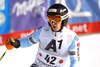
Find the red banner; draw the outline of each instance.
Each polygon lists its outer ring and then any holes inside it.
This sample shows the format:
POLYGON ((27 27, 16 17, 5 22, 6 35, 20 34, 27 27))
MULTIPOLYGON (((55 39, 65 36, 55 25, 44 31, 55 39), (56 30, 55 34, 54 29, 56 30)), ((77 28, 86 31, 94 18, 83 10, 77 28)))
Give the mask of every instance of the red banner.
POLYGON ((77 33, 78 34, 83 34, 96 33, 100 32, 100 21, 98 22, 93 22, 81 23, 68 25, 67 28, 68 28, 77 33))
POLYGON ((33 30, 21 31, 12 33, 0 35, 0 45, 4 45, 6 40, 9 38, 19 39, 20 38, 25 37, 29 35, 34 32, 35 29, 33 30))

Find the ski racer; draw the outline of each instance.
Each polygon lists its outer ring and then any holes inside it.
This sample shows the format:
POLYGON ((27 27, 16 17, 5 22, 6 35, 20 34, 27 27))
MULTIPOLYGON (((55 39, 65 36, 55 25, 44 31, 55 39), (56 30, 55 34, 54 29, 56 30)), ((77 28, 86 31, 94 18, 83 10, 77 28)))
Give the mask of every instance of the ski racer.
POLYGON ((39 46, 35 61, 34 62, 30 67, 64 67, 65 64, 69 56, 70 60, 70 67, 77 67, 78 62, 80 59, 80 55, 79 51, 80 45, 79 39, 77 35, 77 34, 70 30, 66 28, 66 26, 68 22, 69 17, 68 14, 68 10, 64 5, 60 4, 55 4, 51 6, 50 6, 47 11, 47 15, 48 25, 45 25, 40 27, 31 34, 30 36, 18 39, 14 39, 14 42, 12 38, 9 38, 6 42, 6 46, 8 50, 10 46, 8 43, 10 43, 13 47, 18 48, 23 48, 31 46, 39 42, 39 46))

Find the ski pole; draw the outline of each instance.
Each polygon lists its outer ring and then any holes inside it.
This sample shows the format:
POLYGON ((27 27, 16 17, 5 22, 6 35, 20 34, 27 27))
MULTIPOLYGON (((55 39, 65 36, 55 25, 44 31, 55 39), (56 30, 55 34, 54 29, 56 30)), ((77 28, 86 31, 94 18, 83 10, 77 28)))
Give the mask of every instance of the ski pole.
POLYGON ((1 61, 3 57, 4 57, 8 50, 10 50, 14 48, 15 47, 10 44, 11 40, 13 42, 15 42, 15 40, 11 38, 10 38, 6 41, 6 45, 5 43, 7 49, 6 50, 2 56, 1 55, 0 61, 1 61))
POLYGON ((1 61, 3 57, 4 57, 8 50, 7 48, 6 50, 1 57, 0 60, 1 61))

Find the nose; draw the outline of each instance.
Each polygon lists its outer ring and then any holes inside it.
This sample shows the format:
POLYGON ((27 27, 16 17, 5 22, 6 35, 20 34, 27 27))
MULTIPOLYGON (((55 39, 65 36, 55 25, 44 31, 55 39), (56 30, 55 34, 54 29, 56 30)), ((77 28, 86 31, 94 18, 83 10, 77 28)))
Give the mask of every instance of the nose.
POLYGON ((53 20, 51 20, 51 23, 57 23, 53 20))

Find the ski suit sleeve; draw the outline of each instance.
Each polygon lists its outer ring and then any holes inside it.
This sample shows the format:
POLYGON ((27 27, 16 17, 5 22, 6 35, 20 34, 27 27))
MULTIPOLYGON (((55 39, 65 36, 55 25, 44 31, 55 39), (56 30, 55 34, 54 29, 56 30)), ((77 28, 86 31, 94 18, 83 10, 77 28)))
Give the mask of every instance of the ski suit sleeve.
POLYGON ((78 36, 75 36, 69 48, 70 61, 71 65, 70 63, 70 67, 78 67, 80 58, 80 44, 78 36))
POLYGON ((19 39, 20 43, 20 48, 28 47, 33 45, 34 44, 35 44, 40 41, 39 37, 42 30, 43 29, 39 28, 37 30, 33 32, 30 36, 19 39))

